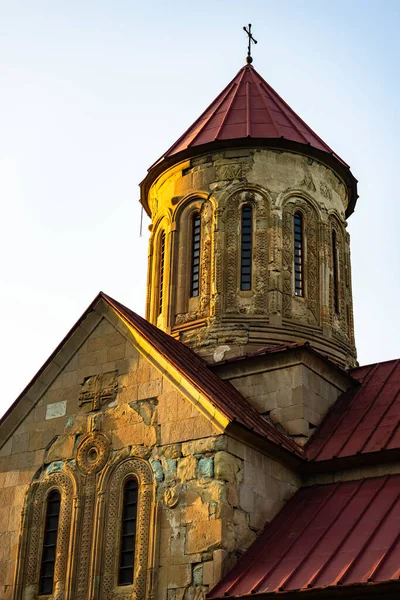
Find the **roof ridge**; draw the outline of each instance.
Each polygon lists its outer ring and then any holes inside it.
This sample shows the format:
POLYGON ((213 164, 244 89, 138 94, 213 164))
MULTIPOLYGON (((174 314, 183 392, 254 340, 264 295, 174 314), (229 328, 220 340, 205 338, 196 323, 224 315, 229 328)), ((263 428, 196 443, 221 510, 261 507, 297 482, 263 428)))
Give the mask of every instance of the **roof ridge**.
POLYGON ((303 456, 303 450, 297 443, 284 433, 276 429, 271 422, 266 420, 246 398, 229 382, 221 379, 211 370, 203 359, 187 346, 172 337, 106 294, 102 293, 102 298, 133 326, 139 330, 141 335, 158 351, 162 348, 164 354, 186 378, 218 408, 231 422, 235 421, 248 429, 290 452, 299 456, 303 456))

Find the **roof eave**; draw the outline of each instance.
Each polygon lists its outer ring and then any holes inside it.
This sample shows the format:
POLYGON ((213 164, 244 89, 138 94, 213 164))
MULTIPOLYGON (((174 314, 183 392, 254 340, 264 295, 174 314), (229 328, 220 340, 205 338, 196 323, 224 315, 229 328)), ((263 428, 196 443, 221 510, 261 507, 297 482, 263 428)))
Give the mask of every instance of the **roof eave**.
POLYGON ((354 211, 358 197, 357 190, 357 180, 353 175, 349 167, 343 163, 335 153, 328 153, 310 145, 292 141, 282 138, 247 138, 219 140, 204 144, 187 148, 171 156, 161 159, 150 168, 147 175, 140 184, 140 201, 147 214, 151 217, 147 199, 150 188, 156 179, 166 170, 182 161, 216 151, 229 148, 268 148, 274 150, 286 150, 305 155, 315 159, 331 168, 341 177, 348 191, 349 203, 345 215, 347 219, 354 211))
MULTIPOLYGON (((240 599, 253 598, 257 598, 257 600, 269 600, 273 599, 286 600, 298 600, 303 597, 307 600, 329 600, 349 598, 351 600, 364 600, 367 598, 378 598, 386 600, 398 600, 400 589, 400 580, 390 580, 382 582, 366 582, 354 584, 329 586, 321 588, 315 588, 292 590, 288 591, 282 590, 253 594, 246 594, 240 595, 240 599)), ((234 598, 239 596, 227 594, 223 596, 211 596, 214 600, 234 598)))

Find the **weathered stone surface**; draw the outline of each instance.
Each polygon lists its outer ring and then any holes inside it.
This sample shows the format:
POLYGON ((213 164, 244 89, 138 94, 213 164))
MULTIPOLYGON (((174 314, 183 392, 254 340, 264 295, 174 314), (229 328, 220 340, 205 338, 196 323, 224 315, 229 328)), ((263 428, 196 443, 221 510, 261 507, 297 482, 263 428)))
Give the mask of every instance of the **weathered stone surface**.
POLYGON ((50 463, 54 461, 65 460, 73 458, 74 453, 75 441, 75 436, 66 434, 58 437, 53 443, 47 451, 45 455, 45 462, 46 464, 50 463))
POLYGON ((215 520, 195 522, 196 524, 188 527, 188 530, 186 544, 186 551, 188 554, 207 551, 215 548, 221 544, 222 536, 222 522, 219 518, 215 520))
POLYGON ((158 483, 162 481, 164 476, 162 466, 160 461, 156 461, 154 460, 150 462, 154 473, 155 479, 158 483))
POLYGON ((186 481, 191 480, 196 478, 197 462, 196 458, 193 456, 188 456, 183 458, 178 461, 177 472, 177 477, 182 481, 186 481))
POLYGON ((208 437, 204 439, 196 440, 182 444, 182 453, 184 456, 189 455, 203 454, 209 452, 213 452, 221 450, 226 450, 227 444, 227 438, 224 436, 219 436, 215 437, 208 437))
POLYGON ((174 458, 172 459, 180 458, 182 455, 182 445, 180 444, 172 444, 162 448, 162 452, 166 459, 174 458))
POLYGON ((201 477, 211 478, 214 474, 214 463, 213 458, 209 457, 211 458, 200 458, 198 464, 198 476, 201 477))
POLYGON ((234 482, 235 480, 240 478, 241 461, 225 451, 221 451, 216 453, 214 461, 214 471, 216 479, 225 481, 230 482, 234 482))

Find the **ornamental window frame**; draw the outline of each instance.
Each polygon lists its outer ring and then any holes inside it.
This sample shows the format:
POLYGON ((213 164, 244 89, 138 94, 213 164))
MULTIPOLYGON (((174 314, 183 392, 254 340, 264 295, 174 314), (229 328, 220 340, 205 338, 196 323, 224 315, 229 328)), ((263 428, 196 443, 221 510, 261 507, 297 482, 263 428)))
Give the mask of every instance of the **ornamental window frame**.
POLYGON ((69 472, 54 472, 49 474, 44 471, 41 479, 33 481, 29 487, 25 498, 17 563, 15 593, 14 600, 23 600, 26 596, 33 599, 56 598, 60 593, 68 595, 68 574, 71 570, 71 557, 73 553, 71 545, 73 522, 72 518, 73 510, 73 499, 76 495, 76 480, 69 472), (53 492, 58 492, 60 496, 60 507, 54 568, 53 586, 51 594, 40 593, 40 582, 48 499, 53 492))
POLYGON ((98 492, 108 499, 103 503, 103 512, 101 520, 103 524, 103 541, 97 540, 101 556, 100 571, 102 575, 99 598, 103 599, 118 597, 121 593, 134 596, 136 600, 144 600, 152 584, 151 579, 152 566, 154 561, 154 528, 155 524, 154 479, 149 463, 141 459, 131 457, 107 468, 98 492), (119 584, 119 572, 123 518, 124 492, 126 484, 130 479, 136 479, 138 484, 137 520, 134 553, 134 571, 132 584, 119 584), (109 508, 104 509, 105 505, 109 508))

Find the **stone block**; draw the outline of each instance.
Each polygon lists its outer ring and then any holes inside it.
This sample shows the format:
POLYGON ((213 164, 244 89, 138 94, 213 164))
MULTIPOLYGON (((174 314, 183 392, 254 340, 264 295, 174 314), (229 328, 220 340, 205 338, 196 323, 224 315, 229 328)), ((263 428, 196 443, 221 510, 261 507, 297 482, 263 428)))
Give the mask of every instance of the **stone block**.
POLYGON ((203 564, 192 565, 192 582, 194 586, 199 586, 203 584, 203 564))
POLYGON ((214 564, 213 560, 203 563, 203 584, 206 585, 212 586, 214 583, 214 564))
POLYGON ((228 442, 226 436, 219 436, 215 437, 208 437, 204 439, 200 439, 188 442, 182 444, 182 453, 184 456, 189 455, 201 454, 223 450, 226 450, 228 442))
POLYGON ((203 458, 199 459, 198 466, 198 476, 201 478, 209 478, 213 477, 214 471, 214 462, 212 457, 208 457, 210 458, 203 458))
POLYGON ((162 466, 160 461, 154 460, 150 462, 154 473, 156 482, 160 482, 162 481, 164 476, 162 466))
POLYGON ((192 523, 200 521, 206 521, 209 517, 209 503, 203 503, 199 497, 194 503, 186 508, 184 512, 184 520, 188 523, 192 523))
POLYGON ((62 417, 66 414, 66 407, 67 403, 65 400, 58 402, 49 404, 46 406, 45 417, 46 420, 62 417))
POLYGON ((188 527, 186 546, 186 552, 189 554, 201 552, 204 552, 215 549, 222 542, 222 520, 216 518, 216 520, 197 522, 193 525, 188 527))
POLYGON ((190 564, 184 564, 182 565, 171 565, 168 569, 168 587, 181 587, 190 585, 192 577, 191 566, 190 564))
POLYGON ((66 460, 73 458, 74 453, 75 441, 75 435, 70 435, 64 434, 55 439, 55 440, 47 451, 45 461, 46 464, 53 462, 53 461, 66 460))
POLYGON ((161 449, 163 456, 168 459, 173 459, 180 458, 182 455, 181 444, 170 444, 172 445, 168 445, 161 449))
POLYGON ((216 453, 214 461, 214 473, 216 479, 225 481, 230 482, 234 482, 239 475, 241 468, 241 461, 232 455, 225 451, 221 451, 216 453))
POLYGON ((182 481, 186 481, 191 480, 196 478, 197 461, 194 456, 188 456, 183 458, 178 461, 177 472, 177 477, 182 481))
POLYGON ((28 433, 22 433, 18 435, 14 435, 12 439, 12 452, 13 454, 18 453, 20 453, 28 451, 29 447, 29 440, 30 434, 28 433))

